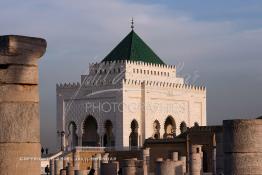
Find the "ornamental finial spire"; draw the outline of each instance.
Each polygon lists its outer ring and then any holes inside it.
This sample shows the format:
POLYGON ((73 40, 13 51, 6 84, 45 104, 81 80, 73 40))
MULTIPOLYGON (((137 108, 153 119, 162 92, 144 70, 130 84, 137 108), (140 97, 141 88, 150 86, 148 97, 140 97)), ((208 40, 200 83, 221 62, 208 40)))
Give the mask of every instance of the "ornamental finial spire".
POLYGON ((131 29, 134 30, 134 21, 132 16, 131 25, 131 29))

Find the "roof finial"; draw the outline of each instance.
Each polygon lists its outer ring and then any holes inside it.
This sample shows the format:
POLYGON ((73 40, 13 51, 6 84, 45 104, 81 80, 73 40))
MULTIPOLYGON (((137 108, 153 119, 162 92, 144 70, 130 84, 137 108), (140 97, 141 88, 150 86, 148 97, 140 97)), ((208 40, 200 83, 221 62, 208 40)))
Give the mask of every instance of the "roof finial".
POLYGON ((133 31, 134 27, 134 21, 132 16, 131 24, 131 28, 133 31))

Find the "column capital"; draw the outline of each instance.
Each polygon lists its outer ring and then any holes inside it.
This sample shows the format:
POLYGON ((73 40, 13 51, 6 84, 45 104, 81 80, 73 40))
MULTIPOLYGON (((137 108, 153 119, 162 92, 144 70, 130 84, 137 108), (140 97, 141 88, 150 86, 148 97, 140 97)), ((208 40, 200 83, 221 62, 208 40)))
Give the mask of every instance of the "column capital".
POLYGON ((47 44, 46 40, 39 38, 25 36, 13 35, 3 35, 5 36, 0 36, 0 56, 19 56, 19 57, 23 56, 29 58, 40 58, 44 54, 46 50, 47 44))

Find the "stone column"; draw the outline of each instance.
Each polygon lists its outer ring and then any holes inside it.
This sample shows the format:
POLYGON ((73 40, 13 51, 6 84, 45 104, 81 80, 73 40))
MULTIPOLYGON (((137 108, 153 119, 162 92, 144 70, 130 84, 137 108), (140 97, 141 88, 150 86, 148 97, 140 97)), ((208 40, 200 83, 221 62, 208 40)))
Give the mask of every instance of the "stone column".
POLYGON ((167 159, 167 160, 160 163, 160 174, 158 175, 174 175, 175 173, 175 171, 174 162, 169 159, 167 159))
POLYGON ((73 165, 75 170, 79 170, 80 168, 80 162, 79 164, 80 159, 80 155, 78 150, 76 148, 75 151, 73 153, 73 165))
POLYGON ((223 140, 224 156, 224 174, 239 174, 243 175, 252 174, 261 174, 262 170, 262 119, 254 119, 252 120, 223 120, 223 136, 224 142, 223 140))
POLYGON ((148 174, 149 173, 150 165, 150 148, 146 148, 142 150, 142 154, 143 160, 144 164, 143 162, 144 166, 143 164, 144 168, 144 175, 145 173, 148 174))
POLYGON ((58 159, 55 159, 54 166, 55 171, 55 175, 59 175, 60 174, 60 170, 63 168, 62 164, 63 164, 62 160, 60 158, 56 158, 58 159))
POLYGON ((82 134, 79 138, 78 136, 78 146, 81 147, 82 147, 82 134))
POLYGON ((40 174, 40 148, 41 150, 40 141, 40 129, 39 106, 38 77, 38 59, 45 53, 47 42, 43 39, 30 37, 11 35, 0 36, 0 134, 0 175, 13 175, 17 174, 22 175, 33 175, 40 174), (28 160, 29 157, 37 158, 34 160, 30 159, 28 160))
POLYGON ((187 162, 186 164, 187 160, 186 156, 181 156, 179 160, 182 161, 183 174, 187 173, 186 172, 187 167, 186 169, 187 162))
POLYGON ((119 166, 119 162, 115 161, 113 161, 109 163, 101 163, 101 175, 116 175, 118 174, 119 166))
POLYGON ((95 171, 95 174, 93 175, 99 175, 100 167, 99 163, 100 163, 99 159, 99 155, 96 155, 92 157, 92 169, 96 170, 95 171))
POLYGON ((124 159, 122 163, 122 174, 125 175, 136 175, 137 168, 136 165, 137 159, 135 158, 131 159, 124 159))
POLYGON ((202 171, 202 152, 201 147, 203 146, 199 145, 191 145, 190 149, 189 166, 189 171, 190 175, 201 175, 202 171))
POLYGON ((66 168, 66 175, 74 175, 74 168, 71 163, 68 163, 67 167, 66 168))
POLYGON ((66 169, 61 169, 60 171, 60 175, 66 175, 66 171, 67 173, 66 169))
POLYGON ((54 175, 55 174, 54 163, 54 159, 52 159, 49 161, 50 163, 49 162, 50 166, 50 175, 54 175))
POLYGON ((224 158, 223 143, 223 133, 221 128, 221 132, 219 129, 219 132, 216 132, 216 174, 218 174, 218 175, 223 173, 224 169, 224 158))
POLYGON ((216 171, 216 136, 217 135, 213 134, 213 149, 212 153, 213 153, 212 157, 213 167, 212 166, 213 170, 213 174, 217 174, 216 171))
POLYGON ((174 161, 178 161, 178 152, 173 152, 172 155, 172 160, 174 161))
POLYGON ((109 161, 109 153, 105 153, 103 156, 101 161, 103 162, 101 163, 108 163, 109 161))
POLYGON ((61 133, 61 151, 65 151, 66 149, 66 142, 65 133, 63 130, 61 133))
POLYGON ((69 162, 67 157, 63 157, 63 162, 62 166, 63 164, 63 169, 66 169, 68 162, 69 162))
POLYGON ((163 158, 157 158, 156 161, 156 167, 155 174, 157 175, 161 175, 161 165, 163 161, 163 158))

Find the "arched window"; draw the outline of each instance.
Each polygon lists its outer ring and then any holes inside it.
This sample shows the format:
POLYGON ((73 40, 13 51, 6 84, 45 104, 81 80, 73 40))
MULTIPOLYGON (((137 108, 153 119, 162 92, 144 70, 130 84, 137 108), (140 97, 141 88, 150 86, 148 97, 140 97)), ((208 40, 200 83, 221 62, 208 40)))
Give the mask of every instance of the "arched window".
POLYGON ((76 146, 78 145, 78 137, 76 132, 77 128, 76 124, 74 123, 76 122, 71 121, 68 126, 68 145, 70 148, 71 149, 72 149, 76 146))
POLYGON ((154 130, 153 137, 155 139, 160 139, 160 124, 158 120, 155 120, 153 124, 153 132, 154 130))
POLYGON ((83 124, 83 129, 82 142, 82 146, 99 146, 99 136, 97 132, 98 125, 96 120, 93 116, 89 115, 85 120, 83 124))
POLYGON ((174 138, 174 137, 176 134, 176 126, 175 121, 172 116, 168 116, 165 121, 164 126, 165 133, 164 133, 163 137, 166 138, 174 138))
POLYGON ((137 147, 138 145, 138 126, 139 128, 138 123, 135 119, 131 122, 131 131, 129 139, 130 141, 130 146, 133 147, 137 147))
POLYGON ((114 146, 114 140, 113 129, 113 125, 111 121, 110 120, 106 120, 104 124, 105 132, 103 139, 103 144, 105 147, 109 147, 114 146))

